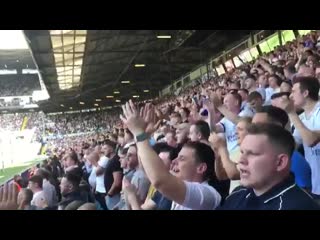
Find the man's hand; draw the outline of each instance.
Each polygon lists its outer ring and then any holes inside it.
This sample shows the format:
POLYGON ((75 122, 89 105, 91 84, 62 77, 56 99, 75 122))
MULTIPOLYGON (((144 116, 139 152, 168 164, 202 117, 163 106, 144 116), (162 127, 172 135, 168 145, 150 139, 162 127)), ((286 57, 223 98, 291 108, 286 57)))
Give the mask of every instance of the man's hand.
POLYGON ((226 148, 227 146, 227 144, 225 138, 223 138, 219 136, 215 133, 211 133, 209 138, 209 142, 210 142, 212 147, 216 150, 218 151, 218 150, 222 148, 226 148))
POLYGON ((278 101, 277 104, 278 107, 286 111, 288 114, 291 113, 295 112, 295 110, 294 105, 292 100, 286 96, 282 96, 278 101))
POLYGON ((253 66, 250 71, 250 75, 251 74, 257 73, 258 70, 257 70, 256 66, 253 66))
POLYGON ((161 119, 165 119, 165 117, 159 109, 155 108, 154 110, 157 117, 157 118, 163 120, 161 119))
POLYGON ((147 133, 150 135, 151 135, 157 130, 161 123, 161 119, 160 118, 157 122, 157 117, 155 109, 153 105, 149 104, 148 104, 143 108, 141 108, 140 113, 140 117, 144 119, 144 121, 147 125, 145 131, 147 133))
POLYGON ((18 208, 17 200, 18 192, 16 185, 12 184, 9 187, 7 182, 0 190, 0 210, 17 210, 18 208))
POLYGON ((198 115, 200 114, 196 111, 193 110, 191 111, 190 112, 189 118, 191 123, 194 123, 200 120, 201 120, 201 115, 198 115))
POLYGON ((201 117, 198 111, 198 106, 193 102, 190 110, 190 114, 189 117, 191 122, 195 122, 201 119, 201 117))
POLYGON ((203 107, 209 111, 207 112, 211 111, 214 111, 214 106, 212 102, 208 99, 205 99, 203 102, 203 107))
POLYGON ((217 108, 219 107, 223 104, 220 98, 216 93, 212 93, 210 96, 210 98, 214 106, 217 108))
POLYGON ((140 208, 139 200, 138 202, 137 190, 136 186, 132 184, 126 179, 124 179, 123 184, 123 188, 125 200, 129 207, 129 209, 135 210, 140 208))
POLYGON ((133 103, 131 99, 129 102, 122 106, 124 117, 121 113, 120 118, 123 122, 134 135, 136 136, 144 132, 147 126, 147 124, 143 118, 139 115, 139 112, 135 105, 133 103))
POLYGON ((137 191, 137 190, 136 186, 132 184, 126 179, 125 178, 123 184, 124 188, 123 190, 124 192, 127 196, 132 195, 136 195, 137 191))

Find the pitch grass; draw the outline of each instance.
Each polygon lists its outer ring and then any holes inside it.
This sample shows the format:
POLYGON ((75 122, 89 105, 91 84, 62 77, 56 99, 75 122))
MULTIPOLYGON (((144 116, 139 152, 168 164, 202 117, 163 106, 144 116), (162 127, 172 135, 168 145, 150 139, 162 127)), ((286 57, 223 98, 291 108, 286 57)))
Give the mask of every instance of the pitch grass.
POLYGON ((33 166, 45 159, 42 157, 38 157, 34 159, 34 160, 16 165, 16 166, 3 169, 4 170, 0 169, 0 185, 1 185, 11 178, 13 178, 14 175, 19 174, 33 166))

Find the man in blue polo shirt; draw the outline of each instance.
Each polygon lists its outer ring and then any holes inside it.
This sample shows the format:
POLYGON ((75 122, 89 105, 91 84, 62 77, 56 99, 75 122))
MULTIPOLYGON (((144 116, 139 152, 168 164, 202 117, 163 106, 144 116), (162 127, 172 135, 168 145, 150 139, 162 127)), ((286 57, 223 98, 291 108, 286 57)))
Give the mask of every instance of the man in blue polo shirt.
POLYGON ((295 147, 295 141, 291 134, 280 126, 273 124, 253 124, 248 130, 248 134, 244 139, 241 145, 241 155, 238 166, 242 187, 235 189, 231 195, 229 195, 220 209, 229 210, 320 210, 319 206, 310 195, 296 185, 293 178, 290 174, 291 157, 295 147))
MULTIPOLYGON (((310 166, 306 160, 299 152, 295 150, 292 155, 291 160, 291 168, 290 166, 291 171, 294 175, 296 184, 300 187, 309 192, 311 192, 312 187, 311 180, 311 170, 310 166)), ((252 123, 271 123, 276 124, 285 128, 289 121, 288 115, 285 111, 280 108, 276 107, 269 105, 271 106, 264 106, 258 110, 252 120, 252 123)))

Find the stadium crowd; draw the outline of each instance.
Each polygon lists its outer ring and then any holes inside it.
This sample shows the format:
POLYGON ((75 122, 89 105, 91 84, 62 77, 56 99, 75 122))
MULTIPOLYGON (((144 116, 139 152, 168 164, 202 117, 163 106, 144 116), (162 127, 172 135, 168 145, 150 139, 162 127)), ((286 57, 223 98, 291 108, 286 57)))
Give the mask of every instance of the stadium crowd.
POLYGON ((86 112, 69 114, 51 115, 47 115, 42 112, 33 112, 31 113, 18 113, 4 114, 0 115, 0 123, 1 125, 0 130, 16 131, 20 130, 23 123, 24 118, 26 117, 27 123, 25 128, 30 129, 36 128, 39 137, 44 136, 62 136, 66 135, 83 133, 99 131, 101 130, 105 131, 109 131, 116 123, 118 118, 114 115, 110 115, 110 112, 86 112))
MULTIPOLYGON (((182 90, 179 94, 143 103, 126 102, 122 107, 120 116, 104 112, 85 114, 45 116, 46 131, 62 134, 73 133, 87 133, 80 135, 65 136, 48 142, 49 159, 30 170, 27 181, 18 176, 14 177, 14 184, 4 186, 0 191, 0 209, 19 209, 23 210, 48 209, 71 210, 222 210, 319 210, 320 190, 320 106, 319 100, 320 80, 320 33, 313 30, 311 33, 277 48, 272 52, 219 76, 197 85, 182 90)), ((14 117, 10 120, 3 115, 0 120, 2 127, 11 124, 10 129, 18 126, 14 117)), ((39 117, 29 127, 41 125, 39 117)))
POLYGON ((39 82, 38 75, 36 74, 24 74, 19 76, 22 76, 18 79, 16 74, 11 74, 13 75, 0 75, 0 96, 2 97, 19 96, 31 96, 34 90, 41 90, 41 88, 39 82))

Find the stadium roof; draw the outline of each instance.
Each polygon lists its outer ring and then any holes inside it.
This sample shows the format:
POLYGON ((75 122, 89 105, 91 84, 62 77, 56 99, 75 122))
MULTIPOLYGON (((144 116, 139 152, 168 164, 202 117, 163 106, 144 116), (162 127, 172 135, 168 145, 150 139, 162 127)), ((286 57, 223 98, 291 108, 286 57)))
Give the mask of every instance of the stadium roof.
MULTIPOLYGON (((36 67, 33 60, 29 48, 28 50, 28 45, 23 34, 23 31, 19 30, 1 30, 0 33, 0 75, 14 74, 21 73, 23 69, 36 69, 36 67)), ((18 75, 16 75, 18 79, 18 75)))
POLYGON ((204 62, 214 55, 222 51, 232 44, 248 36, 251 30, 24 30, 34 58, 39 69, 50 96, 49 100, 41 103, 40 107, 47 112, 54 111, 62 111, 66 108, 72 107, 74 109, 91 108, 99 106, 113 106, 121 100, 122 102, 137 95, 142 99, 149 99, 158 95, 159 91, 172 82, 204 62))

